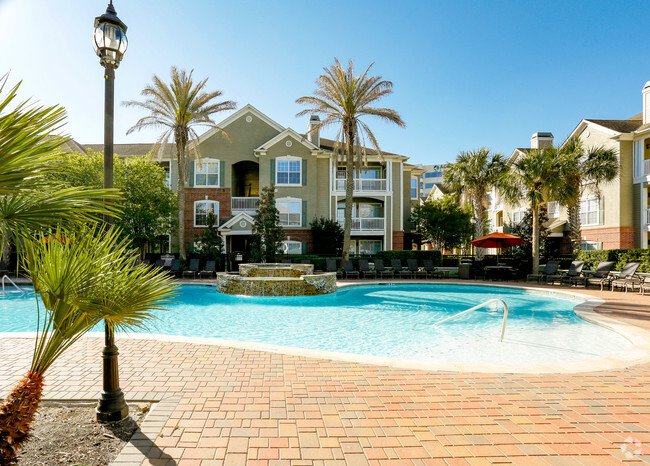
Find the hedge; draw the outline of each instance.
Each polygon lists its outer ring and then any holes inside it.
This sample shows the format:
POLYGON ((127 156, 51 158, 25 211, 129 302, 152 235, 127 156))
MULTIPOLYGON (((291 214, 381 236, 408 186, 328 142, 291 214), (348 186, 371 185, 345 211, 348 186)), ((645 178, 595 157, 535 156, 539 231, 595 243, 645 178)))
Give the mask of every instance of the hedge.
POLYGON ((581 260, 585 261, 585 269, 590 270, 594 270, 597 266, 599 262, 608 261, 615 261, 614 270, 620 270, 629 262, 641 262, 638 272, 650 273, 650 249, 613 249, 610 250, 579 251, 576 256, 576 260, 581 260))
POLYGON ((442 266, 442 256, 440 250, 430 250, 426 251, 416 250, 390 250, 388 251, 380 251, 375 255, 375 259, 382 259, 388 266, 393 259, 398 259, 405 261, 408 259, 416 259, 419 265, 423 265, 422 260, 432 260, 435 266, 442 266))

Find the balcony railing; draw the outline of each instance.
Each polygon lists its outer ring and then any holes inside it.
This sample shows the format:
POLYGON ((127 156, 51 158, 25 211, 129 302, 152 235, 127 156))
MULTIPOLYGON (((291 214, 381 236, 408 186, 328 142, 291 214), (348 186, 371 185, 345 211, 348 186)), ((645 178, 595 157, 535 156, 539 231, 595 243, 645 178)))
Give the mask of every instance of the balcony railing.
POLYGON ((646 209, 646 225, 650 225, 650 209, 646 209))
POLYGON ((649 175, 650 173, 650 160, 644 160, 643 163, 644 171, 644 175, 649 175))
POLYGON ((257 212, 258 197, 231 197, 231 209, 233 214, 240 212, 257 212))
MULTIPOLYGON (((385 219, 383 218, 352 218, 351 231, 384 231, 385 219)), ((338 222, 339 222, 343 228, 345 223, 343 218, 337 218, 338 222)))
MULTIPOLYGON (((358 179, 354 179, 354 192, 367 192, 371 191, 378 192, 376 191, 382 192, 387 190, 387 179, 360 179, 356 178, 358 179)), ((335 179, 335 191, 345 191, 346 187, 346 179, 335 179)))

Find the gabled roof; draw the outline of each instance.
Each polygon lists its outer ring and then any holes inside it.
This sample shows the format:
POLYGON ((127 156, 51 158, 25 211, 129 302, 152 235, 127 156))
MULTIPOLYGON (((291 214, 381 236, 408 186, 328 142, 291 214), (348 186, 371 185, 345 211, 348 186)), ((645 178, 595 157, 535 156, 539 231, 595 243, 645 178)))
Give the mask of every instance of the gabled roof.
POLYGON ((227 230, 231 229, 234 225, 243 220, 249 222, 251 226, 253 225, 255 220, 248 213, 244 212, 239 212, 218 228, 218 230, 227 230))
POLYGON ((585 121, 590 122, 620 133, 629 133, 637 130, 643 124, 641 120, 625 119, 627 120, 609 120, 589 119, 585 119, 585 121))
POLYGON ((268 150, 271 147, 281 141, 288 136, 292 137, 294 139, 306 147, 311 150, 319 150, 319 148, 308 140, 302 135, 290 128, 286 128, 286 129, 270 140, 266 142, 256 149, 255 148, 255 152, 268 150))
POLYGON ((199 143, 209 138, 215 134, 221 129, 223 129, 247 113, 251 113, 273 128, 280 132, 284 131, 285 128, 251 105, 247 104, 217 124, 217 128, 211 128, 198 138, 199 143))
MULTIPOLYGON (((335 147, 336 141, 329 139, 324 138, 320 137, 320 147, 325 150, 333 152, 335 147)), ((392 153, 385 151, 381 151, 381 155, 388 156, 402 157, 406 159, 409 157, 398 154, 392 153)), ((371 148, 365 148, 367 155, 376 156, 378 155, 377 151, 371 148)))

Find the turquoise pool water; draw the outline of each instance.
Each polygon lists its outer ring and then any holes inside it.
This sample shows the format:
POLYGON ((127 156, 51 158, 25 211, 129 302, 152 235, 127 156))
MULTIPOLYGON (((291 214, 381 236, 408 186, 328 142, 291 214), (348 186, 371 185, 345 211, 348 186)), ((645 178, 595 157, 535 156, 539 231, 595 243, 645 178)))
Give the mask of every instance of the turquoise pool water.
MULTIPOLYGON (((158 319, 150 324, 150 332, 158 334, 215 338, 336 352, 424 361, 475 363, 507 363, 514 364, 562 362, 600 357, 631 347, 630 341, 613 331, 585 322, 574 314, 573 309, 580 301, 520 289, 442 284, 397 284, 346 287, 333 294, 311 297, 246 297, 223 295, 206 286, 183 286, 176 304, 157 315, 158 319), (504 341, 499 341, 502 318, 502 309, 482 309, 436 327, 430 326, 435 322, 491 298, 501 298, 509 305, 509 316, 504 341)), ((0 332, 21 332, 36 330, 35 298, 20 297, 15 293, 7 293, 7 297, 0 299, 0 332)))

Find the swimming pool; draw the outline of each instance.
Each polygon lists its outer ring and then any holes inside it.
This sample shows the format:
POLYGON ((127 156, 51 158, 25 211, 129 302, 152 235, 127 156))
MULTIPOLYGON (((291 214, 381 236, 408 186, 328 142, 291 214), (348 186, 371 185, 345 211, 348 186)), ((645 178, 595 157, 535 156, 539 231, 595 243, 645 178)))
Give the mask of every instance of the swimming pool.
MULTIPOLYGON (((438 284, 394 284, 345 287, 333 294, 307 297, 243 297, 218 294, 213 287, 191 285, 182 287, 177 304, 157 314, 158 319, 150 324, 150 331, 156 334, 224 339, 311 350, 414 361, 489 364, 541 364, 584 360, 603 357, 630 348, 631 342, 619 334, 597 325, 586 322, 575 315, 573 309, 582 300, 515 288, 438 284), (509 305, 509 314, 504 341, 499 341, 503 311, 493 307, 481 309, 436 327, 433 323, 492 298, 501 298, 509 305)), ((33 296, 29 299, 8 293, 8 297, 0 300, 0 332, 22 332, 35 330, 35 306, 33 296)))

